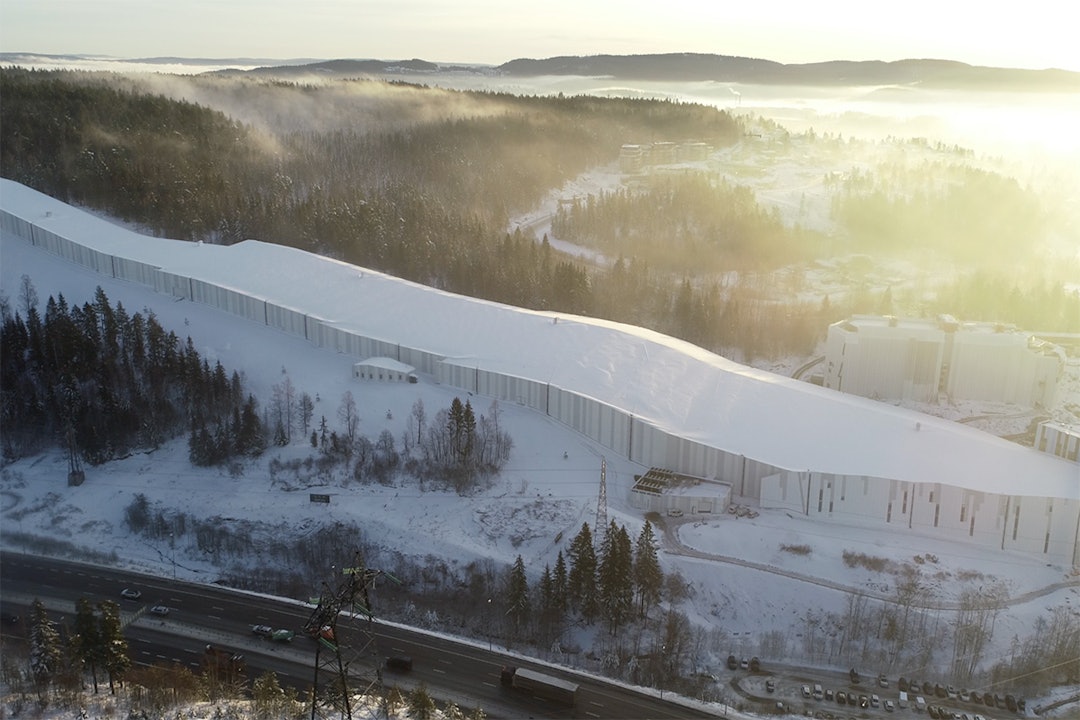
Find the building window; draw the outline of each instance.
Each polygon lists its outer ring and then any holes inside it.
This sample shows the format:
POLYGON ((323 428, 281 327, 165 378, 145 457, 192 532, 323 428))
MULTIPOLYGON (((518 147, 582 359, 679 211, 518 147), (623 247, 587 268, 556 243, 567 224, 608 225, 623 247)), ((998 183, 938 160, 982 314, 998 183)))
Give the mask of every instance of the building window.
POLYGON ((929 496, 929 502, 932 503, 934 502, 934 491, 930 491, 929 496))
POLYGON ((891 500, 887 506, 887 514, 886 521, 887 523, 891 522, 892 504, 891 500))
POLYGON ((933 524, 934 527, 938 527, 939 522, 940 508, 940 504, 935 507, 934 523, 933 524))
POLYGON ((961 523, 965 521, 966 517, 966 504, 961 506, 960 511, 960 521, 961 523))
POLYGON ((902 506, 902 514, 907 514, 907 502, 908 492, 906 489, 903 493, 902 506))

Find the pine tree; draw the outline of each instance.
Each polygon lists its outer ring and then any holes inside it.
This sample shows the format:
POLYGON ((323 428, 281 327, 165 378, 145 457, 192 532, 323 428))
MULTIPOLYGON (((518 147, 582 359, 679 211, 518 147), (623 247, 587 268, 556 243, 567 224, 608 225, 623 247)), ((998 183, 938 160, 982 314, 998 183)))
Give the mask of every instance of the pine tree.
POLYGON ((625 528, 616 525, 612 519, 602 545, 598 576, 600 610, 613 636, 632 612, 633 604, 632 559, 632 545, 625 528))
POLYGON ((597 616, 599 600, 596 585, 597 561, 591 532, 586 521, 571 543, 568 553, 570 560, 568 579, 568 596, 572 606, 576 608, 586 622, 590 622, 597 616))
POLYGON ((433 699, 430 695, 424 683, 420 683, 409 695, 408 702, 408 709, 409 715, 417 720, 430 720, 435 717, 436 705, 433 699))
POLYGON ((570 601, 568 589, 568 580, 566 562, 561 549, 557 556, 556 563, 553 574, 553 598, 555 606, 559 613, 560 621, 570 608, 570 601))
POLYGON ((522 557, 518 555, 510 571, 507 586, 507 603, 509 607, 508 614, 513 628, 520 630, 526 626, 531 614, 531 608, 527 575, 522 557))
POLYGON ((40 599, 35 598, 30 608, 30 634, 29 638, 30 666, 34 681, 40 687, 46 687, 61 669, 63 655, 59 635, 44 606, 40 599))
POLYGON ((80 598, 76 603, 76 613, 74 621, 72 644, 73 654, 84 667, 90 669, 95 695, 98 691, 97 667, 103 655, 103 651, 98 621, 93 608, 88 598, 80 598))
POLYGON ((638 607, 639 617, 645 618, 650 608, 659 601, 663 584, 663 573, 659 565, 657 553, 657 542, 650 522, 647 518, 636 542, 633 566, 633 580, 638 600, 638 607))
POLYGON ((128 653, 127 641, 123 635, 120 616, 120 609, 117 603, 113 601, 103 601, 97 606, 100 613, 100 634, 103 652, 102 657, 102 663, 109 676, 110 693, 115 695, 115 686, 117 682, 122 681, 124 675, 131 663, 128 653))

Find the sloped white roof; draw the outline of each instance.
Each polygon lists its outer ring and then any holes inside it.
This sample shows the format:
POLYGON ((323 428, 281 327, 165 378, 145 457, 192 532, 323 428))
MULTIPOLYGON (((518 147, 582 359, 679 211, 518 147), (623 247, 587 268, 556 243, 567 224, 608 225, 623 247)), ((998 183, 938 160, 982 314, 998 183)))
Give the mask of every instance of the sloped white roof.
POLYGON ((947 484, 984 492, 1080 499, 1080 466, 960 424, 743 366, 683 341, 638 327, 559 313, 530 311, 453 294, 291 248, 250 240, 226 247, 141 236, 13 182, 1 180, 0 207, 53 232, 106 253, 129 257, 313 315, 341 328, 453 358, 456 363, 551 383, 622 409, 670 433, 783 468, 947 484))

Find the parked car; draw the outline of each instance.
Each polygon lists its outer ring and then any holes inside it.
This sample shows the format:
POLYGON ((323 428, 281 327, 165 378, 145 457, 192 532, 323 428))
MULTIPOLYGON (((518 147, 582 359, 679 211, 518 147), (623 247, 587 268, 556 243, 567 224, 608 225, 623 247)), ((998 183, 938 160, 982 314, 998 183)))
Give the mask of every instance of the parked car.
POLYGON ((834 700, 834 691, 831 689, 826 689, 824 693, 824 699, 830 702, 834 700))
POLYGON ((815 684, 813 690, 813 695, 814 699, 818 700, 822 700, 824 696, 823 688, 822 688, 821 684, 815 684))
POLYGON ((878 685, 882 688, 888 688, 888 681, 885 674, 881 673, 878 677, 878 685))
POLYGON ((273 628, 267 625, 260 624, 252 626, 252 632, 257 635, 264 637, 270 637, 273 633, 273 628))
POLYGON ((150 608, 150 612, 155 615, 162 616, 167 616, 169 613, 169 607, 162 605, 156 605, 150 608))
POLYGON ((811 698, 811 690, 809 685, 804 684, 801 688, 801 693, 804 698, 811 698))
POLYGON ((888 712, 893 712, 895 708, 895 703, 890 699, 886 699, 884 702, 884 709, 888 712))
POLYGON ((124 588, 120 593, 123 598, 131 600, 136 600, 140 598, 142 594, 139 590, 128 588, 124 588))
POLYGON ((749 669, 749 660, 746 658, 742 658, 740 662, 740 665, 741 669, 745 670, 749 669))
POLYGON ((751 672, 760 672, 760 662, 758 657, 755 656, 750 659, 749 668, 751 672))
POLYGON ((774 681, 770 679, 766 681, 765 687, 767 692, 772 693, 775 691, 775 685, 774 681))
POLYGON ((871 707, 876 708, 880 707, 880 697, 876 694, 872 694, 870 699, 870 703, 871 707))
POLYGON ((859 707, 865 709, 869 707, 869 698, 865 695, 860 694, 858 700, 859 707))
POLYGON ((738 662, 737 658, 733 655, 729 655, 727 661, 727 666, 729 670, 736 670, 738 667, 738 662))
POLYGON ((838 704, 843 705, 847 705, 847 693, 842 690, 841 691, 837 691, 836 696, 836 700, 838 704))

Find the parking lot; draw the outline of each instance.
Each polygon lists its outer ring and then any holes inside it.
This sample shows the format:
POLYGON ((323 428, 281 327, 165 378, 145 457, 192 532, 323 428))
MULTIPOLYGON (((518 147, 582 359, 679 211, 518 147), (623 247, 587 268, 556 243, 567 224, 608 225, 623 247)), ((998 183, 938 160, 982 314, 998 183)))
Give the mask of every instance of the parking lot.
POLYGON ((1023 698, 1001 693, 987 693, 905 678, 860 675, 855 683, 852 675, 825 671, 797 673, 787 668, 770 669, 763 661, 757 673, 739 666, 731 683, 742 696, 777 714, 789 714, 833 720, 910 716, 929 718, 933 720, 1008 720, 1025 716, 1026 708, 1023 698))

